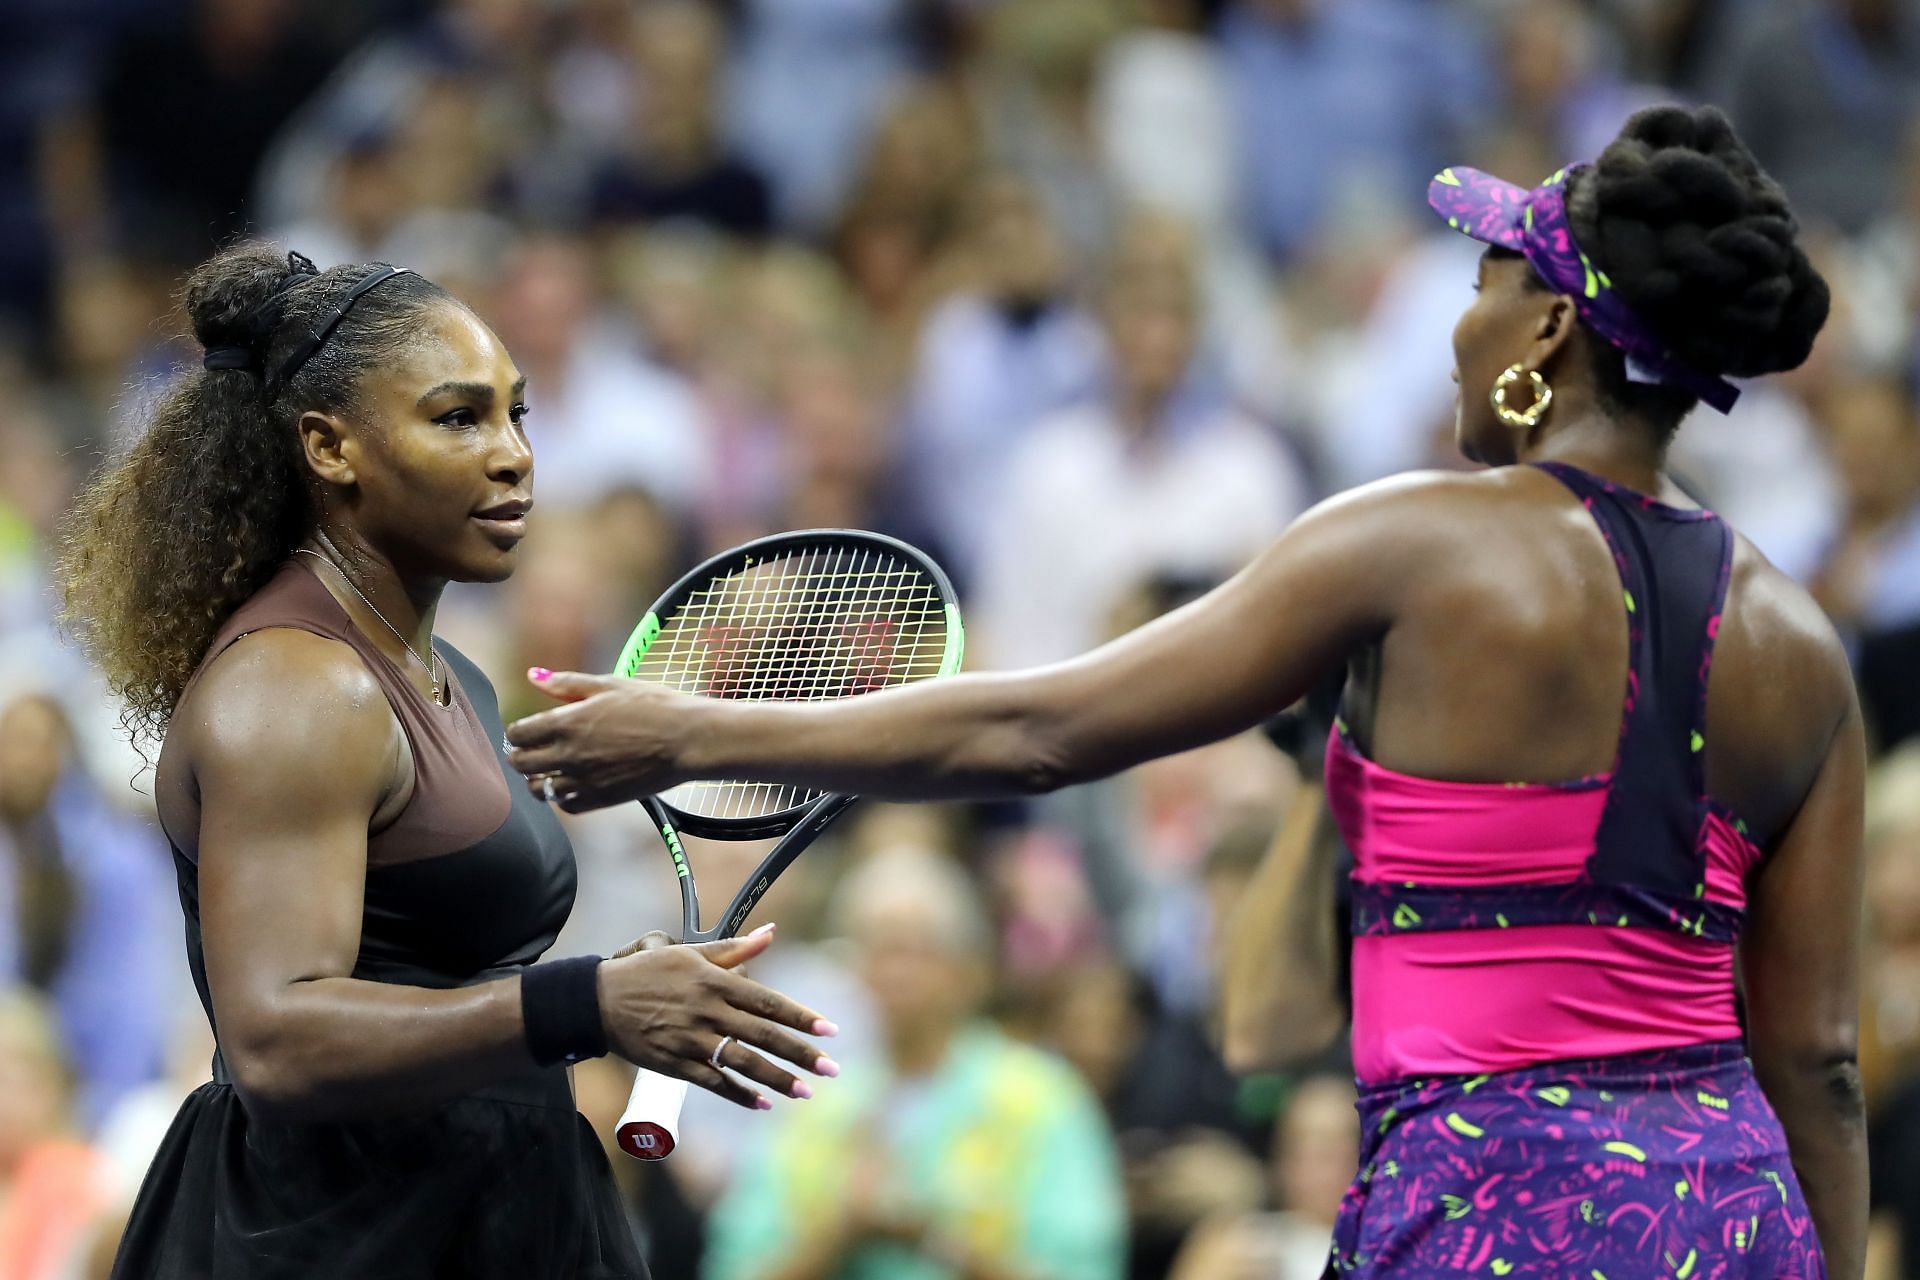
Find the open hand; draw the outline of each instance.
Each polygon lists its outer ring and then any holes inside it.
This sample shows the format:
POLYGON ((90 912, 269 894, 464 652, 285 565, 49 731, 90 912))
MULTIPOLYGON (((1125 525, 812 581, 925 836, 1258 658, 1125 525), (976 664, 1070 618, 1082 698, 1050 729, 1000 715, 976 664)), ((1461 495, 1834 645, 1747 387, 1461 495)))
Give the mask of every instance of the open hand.
POLYGON ((690 945, 659 945, 652 934, 601 965, 600 1007, 611 1050, 636 1065, 685 1080, 747 1108, 770 1106, 745 1080, 792 1097, 811 1097, 811 1086, 753 1049, 757 1048, 817 1075, 837 1076, 839 1066, 794 1031, 831 1036, 837 1029, 818 1014, 735 971, 771 943, 770 925, 744 937, 690 945), (727 1040, 718 1058, 725 1071, 713 1066, 714 1050, 727 1040))
POLYGON ((530 791, 569 812, 580 812, 653 795, 687 779, 680 770, 681 744, 690 738, 690 723, 703 700, 628 678, 565 672, 535 672, 535 687, 568 704, 521 719, 508 728, 509 762, 527 777, 530 791))

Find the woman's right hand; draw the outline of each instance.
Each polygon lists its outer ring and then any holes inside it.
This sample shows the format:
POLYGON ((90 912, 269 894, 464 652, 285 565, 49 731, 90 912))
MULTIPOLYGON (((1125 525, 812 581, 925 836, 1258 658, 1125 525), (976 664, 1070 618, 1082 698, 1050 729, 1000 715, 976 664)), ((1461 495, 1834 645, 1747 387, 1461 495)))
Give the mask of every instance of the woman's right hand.
POLYGON ((671 944, 664 935, 651 935, 601 965, 599 972, 600 1007, 610 1049, 635 1065, 681 1079, 750 1109, 763 1106, 762 1098, 745 1080, 791 1097, 811 1097, 807 1082, 747 1046, 753 1046, 815 1075, 837 1076, 839 1067, 795 1031, 815 1035, 834 1035, 837 1029, 818 1014, 744 976, 738 968, 772 944, 771 925, 743 937, 690 945, 671 944), (719 1060, 729 1071, 716 1070, 711 1061, 716 1045, 732 1036, 719 1060))

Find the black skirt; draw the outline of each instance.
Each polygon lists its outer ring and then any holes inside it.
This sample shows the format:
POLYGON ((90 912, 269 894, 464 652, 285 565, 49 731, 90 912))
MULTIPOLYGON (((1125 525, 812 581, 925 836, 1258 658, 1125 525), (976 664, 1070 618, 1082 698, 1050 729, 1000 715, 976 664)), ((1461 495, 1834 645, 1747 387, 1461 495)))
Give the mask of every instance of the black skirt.
POLYGON ((114 1280, 371 1280, 644 1280, 648 1275, 602 1148, 584 1117, 574 1110, 563 1072, 554 1071, 536 1088, 488 1089, 416 1115, 339 1124, 275 1125, 253 1123, 229 1084, 205 1084, 186 1099, 139 1192, 112 1273, 114 1280))

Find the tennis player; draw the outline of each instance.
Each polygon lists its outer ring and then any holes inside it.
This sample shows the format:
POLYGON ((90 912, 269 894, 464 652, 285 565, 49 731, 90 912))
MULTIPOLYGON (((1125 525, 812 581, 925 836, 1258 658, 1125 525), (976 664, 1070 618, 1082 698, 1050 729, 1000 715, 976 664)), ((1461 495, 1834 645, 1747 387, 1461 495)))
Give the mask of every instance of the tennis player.
POLYGON ((499 341, 473 313, 416 273, 375 264, 317 272, 306 259, 242 245, 202 265, 188 282, 187 305, 206 356, 159 404, 144 439, 90 488, 75 515, 63 568, 69 613, 127 704, 130 728, 165 734, 154 781, 160 818, 175 852, 192 973, 218 1039, 213 1081, 187 1098, 139 1194, 113 1273, 134 1280, 234 1277, 644 1277, 599 1141, 574 1109, 566 1063, 610 1052, 754 1106, 772 1105, 753 1084, 804 1098, 808 1086, 742 1043, 825 1075, 836 1069, 795 1031, 830 1032, 817 1015, 730 970, 768 945, 770 936, 540 963, 575 899, 574 854, 553 812, 512 784, 494 691, 474 664, 431 635, 437 600, 446 581, 500 581, 511 573, 530 507, 533 459, 524 425, 524 381, 499 341))
POLYGON ((573 703, 515 724, 515 765, 579 810, 693 779, 736 774, 900 799, 1044 792, 1255 726, 1344 662, 1350 680, 1326 764, 1329 800, 1355 853, 1354 1052, 1362 1089, 1363 1156, 1336 1231, 1331 1271, 1354 1276, 1859 1277, 1867 1194, 1855 1059, 1864 735, 1842 647, 1814 602, 1663 472, 1668 442, 1697 401, 1724 411, 1739 392, 1727 380, 1791 368, 1804 360, 1828 312, 1828 292, 1799 245, 1787 202, 1715 109, 1640 112, 1598 160, 1525 191, 1462 168, 1441 173, 1429 198, 1450 225, 1487 243, 1473 298, 1454 331, 1460 449, 1486 471, 1404 476, 1340 496, 1304 516, 1254 564, 1212 594, 1082 658, 1029 672, 964 677, 833 705, 725 704, 591 676, 552 676, 543 686, 573 703), (1736 1003, 1736 942, 1746 1018, 1736 1003))

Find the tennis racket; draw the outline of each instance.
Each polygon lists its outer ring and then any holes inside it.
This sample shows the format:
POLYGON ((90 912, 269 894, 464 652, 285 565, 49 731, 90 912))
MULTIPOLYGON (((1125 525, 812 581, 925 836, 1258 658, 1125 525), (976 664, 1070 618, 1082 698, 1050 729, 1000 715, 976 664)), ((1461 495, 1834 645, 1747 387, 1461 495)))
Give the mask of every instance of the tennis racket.
MULTIPOLYGON (((937 564, 909 544, 871 532, 823 529, 772 535, 721 553, 688 573, 656 602, 631 634, 615 672, 699 696, 754 701, 821 701, 857 696, 956 672, 962 660, 963 630, 953 587, 937 564)), ((641 801, 659 832, 677 872, 682 908, 682 943, 734 937, 770 885, 856 798, 759 780, 693 780, 641 801), (779 840, 743 883, 712 928, 703 930, 696 882, 680 840, 683 834, 719 840, 779 840)), ((617 1130, 620 1149, 640 1159, 661 1160, 674 1151, 687 1082, 642 1069, 617 1130)))

